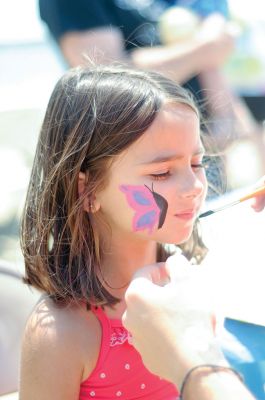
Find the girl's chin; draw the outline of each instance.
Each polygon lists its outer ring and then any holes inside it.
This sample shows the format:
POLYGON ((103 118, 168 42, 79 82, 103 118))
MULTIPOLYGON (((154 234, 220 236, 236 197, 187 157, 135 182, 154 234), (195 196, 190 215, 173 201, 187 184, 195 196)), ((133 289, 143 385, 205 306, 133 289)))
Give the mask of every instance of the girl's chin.
POLYGON ((190 230, 182 233, 178 232, 177 236, 176 233, 167 235, 163 235, 163 237, 159 242, 166 244, 182 244, 186 242, 191 237, 192 233, 192 229, 190 230))

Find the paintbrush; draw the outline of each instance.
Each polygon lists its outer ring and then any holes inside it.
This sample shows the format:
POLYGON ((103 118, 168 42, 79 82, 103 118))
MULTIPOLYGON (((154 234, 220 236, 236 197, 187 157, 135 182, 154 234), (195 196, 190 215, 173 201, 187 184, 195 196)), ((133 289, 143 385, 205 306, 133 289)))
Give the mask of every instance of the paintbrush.
POLYGON ((265 195, 265 186, 263 186, 242 197, 237 200, 236 200, 225 205, 212 210, 209 210, 199 215, 199 218, 203 218, 213 214, 220 211, 224 210, 235 205, 247 200, 260 195, 265 195))

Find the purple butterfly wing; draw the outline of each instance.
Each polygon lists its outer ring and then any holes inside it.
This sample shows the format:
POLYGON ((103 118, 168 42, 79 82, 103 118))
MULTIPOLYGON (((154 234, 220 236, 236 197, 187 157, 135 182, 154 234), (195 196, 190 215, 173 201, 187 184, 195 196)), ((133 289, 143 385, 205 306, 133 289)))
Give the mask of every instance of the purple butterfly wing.
POLYGON ((156 203, 151 191, 145 186, 121 185, 120 190, 126 195, 127 201, 130 206, 135 212, 133 220, 133 227, 134 231, 138 231, 148 229, 149 233, 152 233, 153 229, 158 225, 159 221, 160 214, 160 210, 156 203))

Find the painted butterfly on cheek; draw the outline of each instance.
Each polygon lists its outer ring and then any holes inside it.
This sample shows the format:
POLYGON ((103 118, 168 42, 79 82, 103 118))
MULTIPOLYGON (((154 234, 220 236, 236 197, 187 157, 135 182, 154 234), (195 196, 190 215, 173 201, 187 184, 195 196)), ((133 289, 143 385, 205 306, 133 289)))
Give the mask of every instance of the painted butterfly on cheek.
POLYGON ((165 198, 153 191, 153 185, 151 190, 145 185, 141 186, 127 185, 120 185, 120 189, 126 196, 127 201, 129 205, 135 212, 133 220, 133 231, 139 231, 147 229, 150 235, 157 226, 157 229, 161 228, 164 223, 168 207, 168 204, 165 198))

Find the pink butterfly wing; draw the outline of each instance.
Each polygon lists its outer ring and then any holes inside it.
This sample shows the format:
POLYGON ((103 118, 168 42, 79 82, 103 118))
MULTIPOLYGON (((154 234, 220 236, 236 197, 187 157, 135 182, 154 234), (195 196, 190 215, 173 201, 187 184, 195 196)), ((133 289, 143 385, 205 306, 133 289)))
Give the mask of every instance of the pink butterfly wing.
POLYGON ((160 213, 160 210, 155 201, 151 191, 147 187, 143 186, 125 185, 120 185, 120 189, 126 196, 127 201, 129 205, 135 212, 133 220, 133 227, 134 231, 139 231, 143 230, 148 229, 149 233, 152 233, 153 229, 158 225, 160 213))

